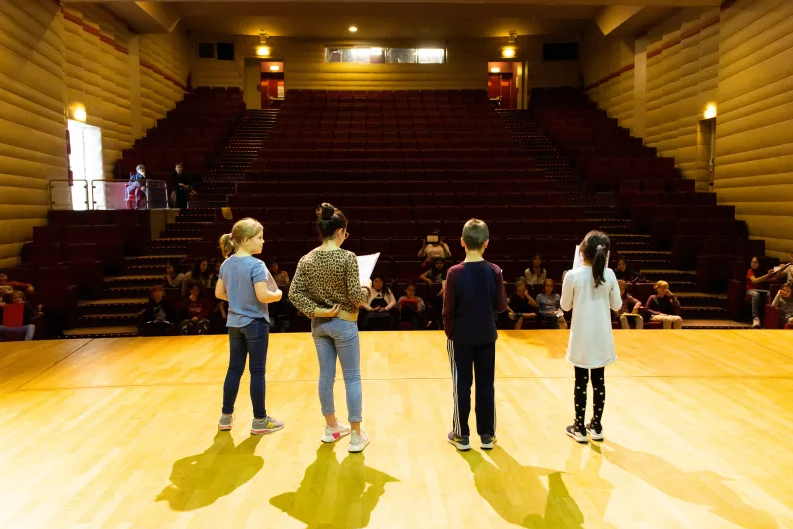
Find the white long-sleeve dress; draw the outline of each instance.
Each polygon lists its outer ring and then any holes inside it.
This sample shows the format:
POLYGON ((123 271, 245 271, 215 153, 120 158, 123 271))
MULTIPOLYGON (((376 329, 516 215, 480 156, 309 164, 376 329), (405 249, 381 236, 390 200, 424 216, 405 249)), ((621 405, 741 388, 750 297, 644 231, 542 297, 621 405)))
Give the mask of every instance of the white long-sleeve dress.
POLYGON ((595 289, 591 266, 582 266, 569 271, 564 278, 560 303, 561 308, 566 311, 573 310, 570 334, 566 360, 577 367, 592 369, 606 366, 617 359, 614 343, 611 319, 611 310, 620 310, 622 303, 618 282, 613 271, 607 267, 604 271, 605 282, 595 289))

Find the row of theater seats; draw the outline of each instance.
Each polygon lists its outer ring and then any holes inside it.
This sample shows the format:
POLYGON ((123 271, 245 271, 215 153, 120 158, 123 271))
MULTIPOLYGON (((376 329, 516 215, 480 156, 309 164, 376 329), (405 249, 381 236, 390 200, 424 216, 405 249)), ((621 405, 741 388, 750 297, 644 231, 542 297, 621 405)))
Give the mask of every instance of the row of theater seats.
POLYGON ((402 168, 373 168, 361 167, 359 163, 354 167, 340 169, 283 169, 249 170, 245 172, 244 179, 251 181, 265 181, 269 183, 279 181, 288 181, 297 182, 301 185, 307 182, 320 180, 340 184, 345 181, 369 178, 375 180, 380 180, 392 187, 401 186, 401 182, 408 178, 423 179, 426 185, 430 185, 434 180, 440 182, 441 188, 451 189, 457 188, 467 180, 473 182, 491 181, 490 187, 510 181, 517 186, 526 184, 540 192, 553 191, 559 188, 554 180, 547 180, 544 185, 537 185, 536 180, 541 180, 545 173, 541 170, 533 168, 484 168, 476 169, 468 167, 465 163, 457 163, 455 167, 442 169, 416 168, 409 170, 402 168))
MULTIPOLYGON (((270 179, 260 171, 252 171, 246 174, 246 179, 253 180, 267 179, 266 189, 278 195, 313 193, 321 200, 327 201, 327 197, 355 196, 357 194, 394 196, 408 194, 425 194, 454 192, 458 194, 475 193, 484 195, 518 193, 534 193, 557 197, 560 191, 554 182, 544 180, 540 171, 532 172, 532 179, 505 177, 482 179, 473 178, 457 179, 451 178, 459 173, 451 172, 446 179, 417 178, 412 175, 402 174, 400 180, 392 181, 381 178, 370 179, 350 178, 334 181, 307 178, 301 181, 270 179)), ((257 181, 239 182, 235 184, 237 194, 252 194, 261 193, 265 184, 257 181)), ((345 203, 339 200, 340 208, 345 203)))
POLYGON ((433 192, 429 190, 410 193, 346 193, 330 192, 325 194, 313 193, 283 193, 275 186, 276 192, 265 194, 246 193, 229 195, 227 201, 229 207, 304 208, 313 210, 319 201, 328 201, 341 208, 353 219, 353 213, 347 213, 350 207, 367 207, 371 215, 379 215, 385 220, 403 220, 412 218, 407 216, 399 209, 392 216, 389 212, 390 208, 402 208, 421 206, 459 206, 463 207, 502 206, 538 206, 541 211, 543 206, 551 207, 568 206, 579 208, 584 206, 571 204, 569 194, 565 192, 550 192, 540 193, 517 189, 513 191, 467 192, 433 192), (376 214, 373 209, 379 210, 376 214))
MULTIPOLYGON (((501 171, 505 170, 520 171, 527 169, 534 170, 533 162, 529 161, 525 158, 450 158, 446 159, 430 158, 365 158, 345 157, 355 152, 347 152, 341 151, 343 157, 323 158, 304 158, 286 159, 286 158, 258 160, 253 170, 260 169, 264 170, 296 172, 305 170, 318 171, 377 170, 402 170, 412 172, 425 170, 438 171, 450 171, 457 170, 468 173, 476 171, 501 171)), ((299 152, 288 152, 287 155, 299 152)))
POLYGON ((468 142, 460 142, 460 146, 452 146, 451 141, 447 147, 439 147, 435 144, 421 144, 405 142, 393 142, 395 145, 388 145, 389 142, 336 142, 307 140, 305 144, 297 145, 298 141, 292 142, 283 141, 280 146, 270 149, 260 157, 254 167, 261 167, 263 163, 271 159, 369 159, 391 161, 399 161, 403 159, 439 159, 444 160, 482 158, 490 160, 502 158, 520 158, 527 167, 535 165, 527 151, 517 148, 507 148, 492 142, 477 142, 469 148, 462 147, 463 143, 468 146, 468 142))
POLYGON ((315 121, 305 121, 296 115, 286 117, 279 115, 279 119, 273 129, 276 133, 285 130, 296 130, 320 132, 364 132, 371 133, 374 137, 378 134, 388 137, 385 133, 393 133, 426 132, 430 130, 449 131, 463 130, 470 131, 481 131, 485 133, 492 130, 504 130, 503 122, 495 117, 487 118, 488 114, 481 114, 481 118, 477 118, 480 114, 470 114, 467 120, 465 115, 455 113, 448 117, 440 116, 435 119, 429 119, 422 115, 422 119, 410 120, 406 118, 400 118, 396 115, 391 119, 378 115, 359 121, 352 121, 346 116, 324 114, 320 116, 312 115, 312 119, 323 118, 315 121))

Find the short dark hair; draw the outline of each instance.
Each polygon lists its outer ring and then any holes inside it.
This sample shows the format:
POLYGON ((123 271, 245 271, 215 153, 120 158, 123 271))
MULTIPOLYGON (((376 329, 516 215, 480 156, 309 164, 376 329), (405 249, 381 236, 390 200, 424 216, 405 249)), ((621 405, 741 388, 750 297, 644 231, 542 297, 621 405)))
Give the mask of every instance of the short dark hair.
POLYGON ((462 234, 462 237, 467 249, 476 251, 482 249, 486 241, 489 241, 489 231, 488 227, 484 221, 478 219, 472 218, 465 223, 462 234))
POLYGON ((320 236, 323 240, 331 238, 338 229, 346 229, 348 222, 342 211, 335 207, 329 203, 323 203, 316 208, 317 218, 317 230, 320 236))

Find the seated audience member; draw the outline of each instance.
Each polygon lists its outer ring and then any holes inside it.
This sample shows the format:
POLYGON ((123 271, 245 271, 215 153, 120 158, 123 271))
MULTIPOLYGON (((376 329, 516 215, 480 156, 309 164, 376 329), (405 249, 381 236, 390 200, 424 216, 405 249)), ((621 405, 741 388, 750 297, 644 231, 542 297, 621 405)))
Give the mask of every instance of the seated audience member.
POLYGON ((190 288, 188 297, 183 300, 179 311, 180 329, 182 335, 195 334, 208 334, 210 323, 209 317, 210 313, 210 300, 202 294, 202 289, 198 284, 193 284, 190 288))
POLYGON ((144 313, 145 327, 145 334, 148 336, 165 336, 172 333, 175 328, 176 316, 173 306, 167 299, 162 286, 155 286, 150 289, 150 295, 148 303, 144 313))
POLYGON ((182 288, 185 275, 179 271, 181 264, 177 261, 171 261, 166 266, 166 273, 163 284, 163 288, 182 288))
POLYGON ((288 272, 284 270, 280 270, 278 262, 272 261, 268 267, 269 270, 276 283, 279 288, 289 288, 291 281, 288 272))
POLYGON ((198 194, 194 189, 195 179, 190 175, 183 172, 183 164, 180 162, 175 165, 175 169, 171 177, 171 180, 175 187, 172 200, 176 208, 187 208, 189 198, 198 194))
POLYGON ((186 297, 188 293, 193 285, 198 285, 202 287, 212 287, 214 283, 214 274, 209 271, 209 264, 207 260, 203 259, 198 259, 194 264, 193 269, 184 275, 182 283, 182 295, 186 297))
POLYGON ((752 257, 750 267, 746 275, 746 296, 750 299, 751 303, 753 322, 753 328, 761 328, 761 315, 763 311, 765 297, 770 293, 766 290, 759 290, 757 287, 773 278, 775 274, 772 269, 767 274, 760 276, 756 275, 759 265, 759 259, 756 257, 752 257))
POLYGON ((775 281, 783 281, 787 283, 793 282, 793 250, 790 253, 790 259, 788 263, 781 264, 774 278, 775 281))
POLYGON ((619 258, 617 262, 617 267, 615 271, 615 275, 618 280, 622 280, 628 283, 633 283, 640 282, 644 281, 644 276, 637 272, 632 271, 627 264, 627 261, 623 258, 619 258))
POLYGON ((524 273, 527 285, 543 285, 545 282, 547 273, 543 266, 542 258, 538 252, 533 257, 531 266, 525 270, 524 273))
MULTIPOLYGON (((31 304, 27 302, 25 295, 22 291, 14 291, 12 295, 10 304, 17 305, 23 305, 23 317, 21 326, 7 327, 0 324, 0 342, 2 339, 2 334, 7 331, 14 332, 25 332, 25 341, 31 341, 34 337, 36 328, 35 325, 30 323, 39 313, 31 304)), ((5 310, 8 304, 4 302, 0 301, 0 309, 5 310)), ((0 322, 3 322, 2 312, 0 312, 0 322)))
MULTIPOLYGON (((269 304, 269 315, 275 321, 274 325, 278 328, 279 332, 288 332, 291 326, 291 320, 297 314, 297 310, 287 296, 285 296, 277 302, 269 304)), ((288 272, 284 270, 280 270, 278 263, 274 261, 269 264, 268 268, 277 286, 287 292, 291 282, 288 272)))
POLYGON ((438 259, 444 259, 452 257, 449 247, 442 237, 440 230, 436 229, 430 234, 430 238, 436 238, 438 242, 428 242, 426 237, 424 240, 423 245, 418 254, 419 257, 424 259, 422 267, 427 267, 434 261, 438 259))
POLYGON ((622 306, 617 314, 621 325, 622 329, 630 329, 632 322, 636 329, 643 329, 643 318, 641 314, 642 305, 640 301, 635 298, 627 292, 627 283, 623 280, 618 280, 622 302, 622 306))
POLYGON ((144 164, 139 164, 136 168, 136 172, 130 175, 130 179, 125 188, 125 199, 128 209, 146 209, 147 205, 146 170, 144 164))
POLYGON ((227 329, 226 325, 228 314, 228 302, 223 300, 219 300, 210 316, 211 330, 213 334, 227 334, 227 329))
POLYGON ((566 329, 567 325, 560 307, 560 295, 555 293, 555 282, 551 279, 545 279, 543 293, 536 296, 536 301, 539 306, 539 318, 551 328, 558 329, 566 329))
POLYGON ((778 310, 780 314, 780 323, 784 325, 789 323, 793 323, 793 282, 788 282, 780 289, 772 303, 772 306, 778 310))
POLYGON ((426 307, 424 302, 421 298, 416 296, 416 285, 413 283, 408 283, 405 290, 405 295, 399 298, 397 305, 400 312, 400 321, 411 323, 411 329, 415 330, 424 326, 426 307))
POLYGON ((5 295, 11 295, 13 291, 18 290, 30 293, 34 293, 34 287, 30 284, 10 280, 7 272, 0 272, 0 296, 5 295))
POLYGON ((669 289, 669 284, 665 281, 658 281, 655 286, 656 295, 651 295, 646 304, 646 311, 651 322, 661 322, 664 329, 682 329, 683 319, 679 316, 680 304, 675 295, 669 289))
POLYGON ((529 294, 526 282, 524 277, 519 277, 515 282, 515 293, 508 297, 507 303, 508 309, 507 314, 510 320, 515 321, 514 328, 518 330, 522 329, 524 322, 535 320, 537 319, 536 309, 540 306, 529 294))
POLYGON ((384 284, 384 279, 380 276, 375 276, 372 281, 372 286, 369 300, 360 309, 364 311, 363 324, 363 328, 386 328, 391 326, 392 319, 391 310, 396 307, 396 299, 388 286, 384 284))
POLYGON ((436 258, 432 267, 422 274, 419 279, 424 281, 429 285, 438 284, 442 284, 446 277, 446 261, 442 258, 436 258))

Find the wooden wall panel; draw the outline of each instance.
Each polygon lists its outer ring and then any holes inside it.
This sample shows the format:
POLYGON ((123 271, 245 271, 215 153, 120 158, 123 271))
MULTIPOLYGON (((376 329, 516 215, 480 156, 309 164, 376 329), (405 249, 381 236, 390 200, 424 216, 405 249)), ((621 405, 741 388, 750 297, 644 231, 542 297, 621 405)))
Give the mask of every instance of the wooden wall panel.
POLYGON ((143 131, 155 126, 157 120, 161 118, 183 98, 189 71, 189 52, 190 48, 187 40, 179 31, 172 34, 144 35, 140 36, 140 88, 142 123, 143 131))
POLYGON ((585 33, 581 46, 581 67, 584 78, 584 84, 588 89, 588 95, 611 117, 618 119, 621 126, 632 129, 634 112, 634 41, 630 38, 616 37, 612 35, 604 37, 593 23, 585 33))

